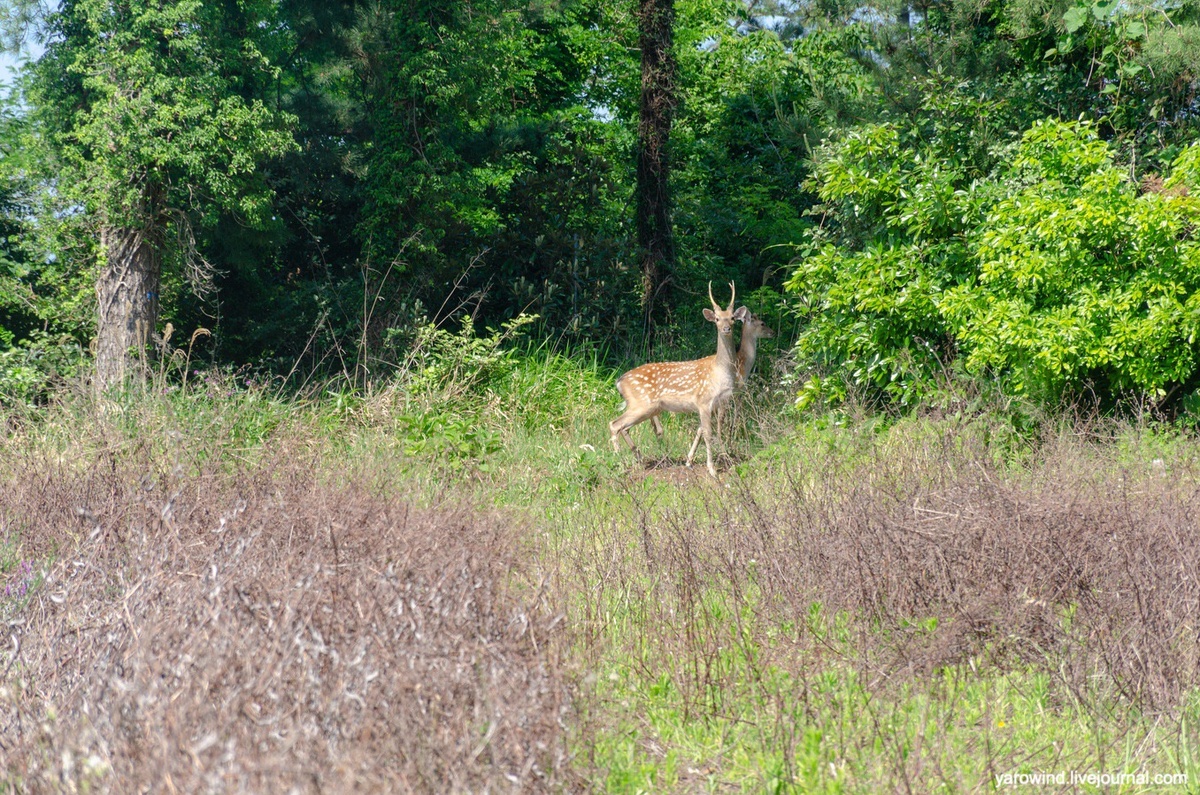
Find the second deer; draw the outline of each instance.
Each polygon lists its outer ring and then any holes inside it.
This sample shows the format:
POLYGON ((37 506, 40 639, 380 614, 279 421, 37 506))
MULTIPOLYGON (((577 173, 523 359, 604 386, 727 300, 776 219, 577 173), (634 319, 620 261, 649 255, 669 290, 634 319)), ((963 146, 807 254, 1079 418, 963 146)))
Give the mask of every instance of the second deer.
POLYGON ((709 283, 709 297, 713 309, 703 309, 705 318, 717 326, 717 351, 715 355, 696 360, 681 362, 648 363, 625 373, 617 380, 617 388, 627 404, 624 413, 610 423, 610 440, 615 451, 619 451, 618 437, 622 437, 631 449, 637 451, 627 432, 628 428, 666 411, 698 413, 700 420, 700 427, 689 451, 685 465, 691 466, 701 435, 705 440, 708 472, 716 478, 711 451, 712 417, 715 410, 730 398, 737 380, 737 361, 733 344, 733 322, 746 320, 751 314, 744 306, 734 310, 737 290, 731 282, 731 300, 727 309, 720 308, 713 297, 709 283))

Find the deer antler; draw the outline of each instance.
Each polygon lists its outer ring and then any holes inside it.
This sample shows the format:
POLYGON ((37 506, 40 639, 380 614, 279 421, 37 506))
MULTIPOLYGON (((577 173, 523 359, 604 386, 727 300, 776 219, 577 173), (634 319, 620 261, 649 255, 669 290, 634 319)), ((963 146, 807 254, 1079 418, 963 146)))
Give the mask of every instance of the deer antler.
MULTIPOLYGON (((725 311, 732 312, 736 298, 736 288, 734 282, 730 281, 731 293, 731 300, 728 309, 724 310, 725 311)), ((708 284, 708 294, 714 310, 719 311, 723 311, 719 305, 715 300, 712 293, 711 280, 708 284)))

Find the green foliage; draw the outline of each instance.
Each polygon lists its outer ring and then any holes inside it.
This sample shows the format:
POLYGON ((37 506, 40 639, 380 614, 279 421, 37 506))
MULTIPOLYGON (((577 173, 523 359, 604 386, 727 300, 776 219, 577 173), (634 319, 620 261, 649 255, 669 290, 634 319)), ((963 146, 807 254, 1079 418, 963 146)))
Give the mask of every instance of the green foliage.
POLYGON ((415 232, 425 229, 431 238, 421 241, 425 247, 435 245, 438 238, 462 228, 490 231, 500 222, 488 198, 488 191, 504 192, 511 184, 516 164, 495 135, 496 118, 508 92, 528 92, 532 76, 522 61, 528 41, 515 8, 487 1, 467 4, 417 3, 397 7, 363 32, 376 38, 366 44, 383 58, 365 77, 377 82, 381 105, 373 121, 375 129, 367 186, 368 206, 362 232, 385 258, 415 232))
POLYGON ((34 179, 39 157, 43 153, 30 125, 11 96, 0 101, 0 406, 32 406, 45 402, 63 383, 77 375, 86 356, 82 342, 92 291, 83 278, 64 263, 52 244, 72 242, 75 217, 63 217, 57 225, 65 233, 59 238, 51 238, 42 219, 50 210, 50 192, 34 179))
POLYGON ((1200 206, 1187 190, 1196 180, 1195 146, 1179 155, 1166 182, 1150 180, 1142 193, 1089 124, 1049 121, 1033 126, 1011 152, 1011 163, 990 179, 972 181, 890 125, 862 128, 827 149, 813 179, 837 232, 810 234, 808 250, 789 283, 808 322, 796 350, 815 376, 801 391, 802 402, 852 386, 873 388, 903 405, 925 395, 957 351, 970 373, 1003 375, 1013 390, 1053 402, 1066 392, 1090 386, 1105 395, 1131 391, 1156 398, 1196 377, 1196 291, 1200 286, 1200 263, 1194 229, 1200 206))
MULTIPOLYGON (((973 241, 978 277, 947 292, 941 308, 967 354, 967 367, 974 371, 1010 372, 1015 390, 1054 397, 1069 387, 1079 388, 1090 380, 1115 391, 1131 390, 1157 398, 1195 377, 1200 299, 1200 250, 1194 229, 1200 210, 1196 197, 1168 189, 1141 193, 1088 126, 1049 122, 1032 128, 1021 141, 1013 171, 1020 187, 997 203, 973 241)), ((1176 161, 1175 182, 1189 179, 1188 164, 1197 159, 1192 148, 1176 161)))
POLYGON ((477 337, 471 316, 463 316, 460 329, 456 334, 429 323, 419 328, 409 356, 409 364, 401 374, 399 383, 406 394, 412 399, 438 404, 459 404, 479 401, 482 394, 512 373, 517 361, 516 351, 504 345, 522 334, 524 328, 537 320, 537 315, 522 315, 502 324, 500 331, 490 329, 487 335, 477 337))
POLYGON ((735 278, 741 283, 762 283, 763 275, 786 264, 787 251, 779 245, 799 239, 810 223, 803 215, 812 203, 811 195, 795 190, 807 177, 809 148, 821 140, 830 128, 861 113, 876 97, 868 73, 850 54, 865 42, 855 28, 817 31, 798 39, 786 39, 772 31, 754 27, 733 28, 741 7, 736 3, 695 2, 681 5, 681 32, 677 46, 685 100, 672 135, 675 162, 678 239, 681 256, 680 278, 690 290, 702 293, 707 280, 735 278))
POLYGON ((31 407, 43 402, 68 380, 77 376, 85 365, 85 351, 70 335, 52 335, 37 329, 7 347, 0 339, 0 407, 17 405, 31 407))
POLYGON ((249 0, 229 6, 186 0, 113 4, 91 0, 73 0, 49 16, 52 39, 44 56, 36 63, 32 95, 66 170, 59 185, 67 202, 79 202, 110 224, 134 227, 163 222, 156 214, 172 209, 194 212, 207 221, 215 220, 218 209, 232 209, 256 224, 268 220, 271 193, 257 178, 259 161, 295 146, 286 128, 291 119, 267 107, 255 91, 276 75, 262 48, 272 26, 272 5, 249 0))
POLYGON ((480 469, 486 469, 486 458, 500 449, 499 434, 489 423, 486 415, 495 409, 495 394, 519 367, 520 359, 511 344, 538 316, 521 315, 482 336, 476 335, 472 318, 464 315, 459 332, 452 332, 428 323, 419 328, 405 364, 398 375, 395 386, 402 399, 402 412, 396 420, 404 451, 411 455, 431 457, 457 467, 469 463, 480 469))
MULTIPOLYGON (((941 292, 965 279, 970 271, 967 234, 986 204, 988 194, 962 165, 949 162, 938 149, 946 140, 936 134, 928 142, 919 130, 888 123, 860 126, 818 151, 810 184, 822 203, 812 211, 820 214, 820 225, 805 236, 802 256, 786 287, 799 297, 798 310, 805 323, 795 346, 803 369, 809 372, 799 393, 802 408, 822 399, 842 399, 850 387, 874 389, 900 405, 914 405, 924 398, 948 354, 951 341, 937 308, 941 292)), ((944 103, 933 109, 930 127, 957 129, 980 105, 968 95, 954 106, 944 103)))
POLYGON ((1189 97, 1180 84, 1191 82, 1200 74, 1200 61, 1189 45, 1200 37, 1196 6, 1192 3, 1173 4, 1168 8, 1149 2, 1119 3, 1112 0, 1077 0, 1062 13, 1052 29, 1057 36, 1053 46, 1045 51, 1045 60, 1052 62, 1065 59, 1089 64, 1085 83, 1094 98, 1093 105, 1121 135, 1130 135, 1143 146, 1174 137, 1176 130, 1159 124, 1164 117, 1181 122, 1177 130, 1187 130, 1189 97))
POLYGON ((400 416, 397 422, 405 453, 415 456, 424 456, 448 462, 455 466, 460 466, 472 461, 476 467, 486 470, 487 465, 484 459, 501 449, 498 434, 486 425, 481 424, 477 416, 437 412, 424 413, 400 416))
MULTIPOLYGON (((532 308, 555 326, 580 334, 615 324, 626 303, 613 300, 613 283, 633 283, 620 266, 628 236, 619 216, 627 188, 614 186, 611 163, 624 144, 620 127, 605 124, 594 115, 584 83, 600 65, 590 59, 611 58, 614 46, 595 25, 605 12, 593 1, 530 5, 501 0, 478 0, 462 4, 424 3, 398 4, 382 16, 363 17, 356 32, 370 59, 358 62, 359 75, 372 94, 369 104, 370 141, 365 150, 364 209, 357 228, 371 263, 394 263, 406 289, 434 307, 442 302, 451 283, 466 293, 477 290, 496 294, 480 311, 494 322, 532 308)), ((389 288, 384 303, 397 303, 408 297, 389 288)))

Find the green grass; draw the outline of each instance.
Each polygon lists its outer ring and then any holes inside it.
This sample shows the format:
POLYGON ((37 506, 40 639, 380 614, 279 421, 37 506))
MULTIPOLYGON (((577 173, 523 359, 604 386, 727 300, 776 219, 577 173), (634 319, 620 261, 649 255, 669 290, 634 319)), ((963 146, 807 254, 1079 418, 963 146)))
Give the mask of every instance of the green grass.
MULTIPOLYGON (((608 446, 607 421, 618 414, 612 372, 593 357, 535 348, 516 358, 488 358, 486 377, 450 365, 443 380, 398 381, 367 396, 334 389, 304 400, 217 374, 179 388, 119 396, 100 408, 81 398, 69 397, 33 416, 25 415, 3 442, 10 465, 43 457, 84 462, 108 455, 141 458, 150 472, 166 467, 252 472, 263 451, 284 440, 310 452, 330 479, 364 471, 379 490, 403 488, 418 501, 435 502, 449 489, 464 490, 531 523, 528 549, 548 576, 568 622, 577 709, 570 730, 578 771, 598 790, 610 792, 967 792, 997 790, 997 775, 1043 771, 1188 773, 1192 792, 1200 788, 1197 754, 1200 693, 1173 709, 1143 714, 1120 701, 1102 679, 1091 692, 1072 693, 1037 666, 996 665, 979 655, 925 670, 893 671, 859 645, 866 630, 884 648, 889 630, 853 616, 826 614, 817 603, 795 616, 760 606, 760 596, 732 579, 703 582, 676 631, 664 631, 664 594, 679 595, 683 569, 657 568, 645 551, 645 529, 684 515, 716 537, 723 531, 711 512, 738 487, 769 501, 788 478, 817 493, 829 477, 884 484, 899 467, 933 468, 939 456, 982 450, 1019 481, 1055 437, 1031 435, 1005 418, 981 412, 937 418, 786 418, 786 399, 768 399, 739 414, 730 433, 732 466, 718 483, 671 468, 647 472, 626 450, 615 454, 608 446)), ((1170 429, 1148 430, 1112 423, 1107 440, 1080 449, 1093 460, 1095 477, 1116 471, 1158 472, 1197 482, 1193 441, 1170 429)), ((645 427, 634 431, 640 446, 650 454, 681 460, 694 429, 694 418, 672 418, 662 443, 645 427)), ((0 552, 0 579, 9 578, 22 543, 12 528, 0 552)), ((1129 785, 1083 791, 1131 792, 1180 790, 1129 785)), ((913 631, 935 630, 936 619, 911 616, 913 631)))
MULTIPOLYGON (((804 661, 802 677, 758 664, 753 646, 732 647, 705 663, 719 670, 716 677, 735 684, 704 693, 685 694, 663 670, 671 664, 651 655, 614 655, 604 658, 595 670, 580 752, 608 792, 874 792, 897 787, 917 792, 990 791, 1002 774, 1047 772, 1186 773, 1194 786, 1197 774, 1195 721, 1200 719, 1200 698, 1193 698, 1174 723, 1160 715, 1143 715, 1097 701, 1063 700, 1044 671, 997 671, 979 660, 940 669, 895 685, 865 681, 863 673, 829 659, 804 661)), ((1154 788, 1131 785, 1115 788, 1081 787, 1084 792, 1186 791, 1183 787, 1154 788)), ((637 634, 626 624, 613 620, 616 633, 637 634)))
MULTIPOLYGON (((1195 764, 1186 762, 1188 749, 1160 722, 1135 716, 1098 716, 1077 704, 1051 705, 1044 675, 1029 673, 989 674, 968 669, 941 672, 881 697, 865 686, 857 672, 831 667, 800 681, 778 673, 711 712, 699 714, 686 710, 668 678, 645 682, 617 666, 598 676, 596 702, 606 726, 589 750, 596 770, 607 770, 603 789, 613 792, 712 791, 781 792, 875 792, 886 782, 900 782, 918 792, 956 792, 989 790, 1001 774, 1070 771, 1190 773, 1194 780, 1195 764), (896 770, 895 759, 903 759, 906 770, 896 770)), ((1147 791, 1129 787, 1111 791, 1147 791)))

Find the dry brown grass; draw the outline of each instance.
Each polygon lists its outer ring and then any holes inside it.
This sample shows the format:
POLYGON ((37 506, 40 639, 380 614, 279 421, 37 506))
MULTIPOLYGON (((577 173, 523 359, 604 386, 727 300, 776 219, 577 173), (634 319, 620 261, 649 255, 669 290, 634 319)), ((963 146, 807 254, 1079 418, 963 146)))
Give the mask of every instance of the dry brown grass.
MULTIPOLYGON (((855 629, 859 664, 885 678, 905 669, 922 671, 979 657, 1007 666, 1030 665, 1055 671, 1078 695, 1091 690, 1098 672, 1123 702, 1150 709, 1176 706, 1187 690, 1200 685, 1200 474, 1192 461, 1114 464, 1114 450, 1065 438, 1051 441, 1029 467, 1000 469, 984 449, 961 449, 961 438, 926 438, 921 449, 877 449, 868 466, 836 451, 778 470, 780 481, 730 479, 730 488, 697 489, 687 506, 656 511, 648 502, 639 511, 642 559, 624 558, 626 570, 609 574, 656 590, 641 601, 663 614, 646 624, 679 641, 697 642, 710 632, 712 649, 738 641, 741 617, 752 615, 764 633, 760 648, 779 647, 764 634, 806 616, 816 602, 827 617, 842 613, 855 629), (722 594, 730 622, 707 621, 706 594, 722 594), (936 618, 935 629, 914 626, 936 618)), ((672 656, 679 659, 711 658, 713 651, 692 647, 672 656)))
POLYGON ((335 485, 315 474, 313 457, 296 445, 241 473, 188 475, 159 471, 145 455, 100 456, 90 465, 11 461, 0 495, 0 528, 23 558, 51 562, 28 605, 7 608, 9 653, 0 656, 0 764, 15 792, 99 791, 103 792, 536 791, 556 788, 564 781, 566 700, 558 628, 544 591, 519 547, 521 528, 462 502, 421 510, 400 495, 373 493, 355 483, 371 479, 346 472, 335 485))
MULTIPOLYGON (((919 735, 913 748, 883 721, 873 730, 836 739, 856 715, 827 717, 827 671, 853 671, 873 703, 902 703, 953 674, 956 681, 1013 675, 1047 677, 1050 709, 1066 707, 1096 716, 1107 737, 1088 747, 1086 729, 1068 761, 1083 765, 1121 756, 1122 731, 1142 731, 1123 716, 1158 715, 1183 747, 1200 740, 1194 726, 1182 727, 1178 716, 1200 681, 1200 470, 1185 444, 1167 461, 1121 457, 1120 444, 1092 439, 1087 427, 1050 439, 1023 466, 998 465, 989 448, 947 427, 943 432, 866 439, 854 449, 802 450, 768 464, 775 472, 695 488, 678 500, 666 486, 634 491, 634 512, 620 525, 604 519, 564 550, 565 578, 590 583, 592 598, 575 603, 570 621, 598 667, 606 660, 628 661, 643 689, 668 680, 675 695, 663 701, 689 721, 721 719, 748 726, 786 761, 800 753, 806 725, 825 728, 832 759, 861 753, 838 742, 874 750, 889 771, 862 787, 922 791, 941 748, 941 730, 919 735), (627 624, 621 633, 607 631, 615 614, 627 624)), ((1001 770, 1056 751, 998 741, 974 767, 1001 770)), ((606 714, 621 711, 622 693, 608 693, 587 706, 594 732, 611 731, 606 714)), ((644 751, 651 759, 661 754, 654 730, 646 724, 644 751)))

